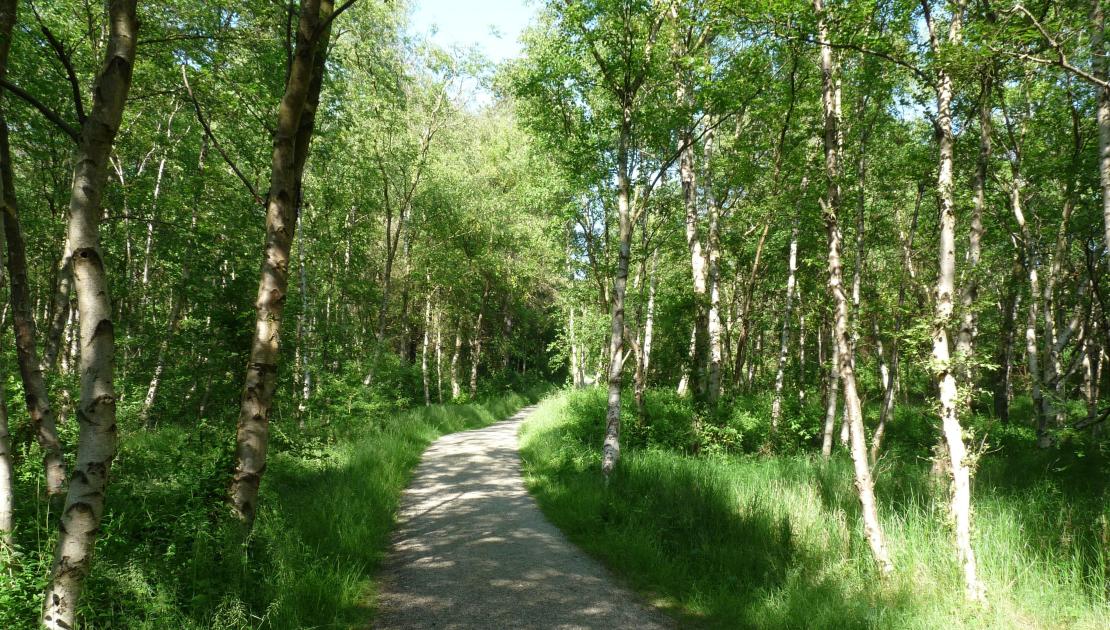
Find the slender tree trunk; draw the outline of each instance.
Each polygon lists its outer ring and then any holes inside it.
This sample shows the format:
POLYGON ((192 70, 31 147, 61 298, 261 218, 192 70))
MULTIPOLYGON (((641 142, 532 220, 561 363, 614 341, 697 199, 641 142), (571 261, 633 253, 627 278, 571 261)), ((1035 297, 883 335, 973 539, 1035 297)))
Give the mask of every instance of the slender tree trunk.
POLYGON ((325 63, 324 57, 329 36, 328 28, 319 33, 320 20, 331 14, 332 0, 302 0, 295 50, 279 111, 273 147, 270 189, 267 196, 266 240, 256 304, 256 325, 241 398, 241 406, 237 429, 236 465, 229 493, 234 515, 249 527, 256 516, 259 487, 266 464, 269 422, 278 371, 280 332, 288 285, 289 263, 300 201, 300 181, 313 129, 325 63))
POLYGON ((756 250, 743 295, 738 320, 741 328, 736 345, 737 349, 734 364, 734 385, 738 387, 741 383, 745 371, 748 345, 752 327, 750 319, 752 301, 764 246, 772 224, 772 217, 768 216, 757 244, 756 250))
POLYGON ((782 413, 782 394, 790 337, 790 322, 792 314, 793 296, 796 284, 798 237, 798 228, 796 222, 791 232, 791 239, 789 249, 787 288, 782 318, 782 323, 772 406, 771 421, 771 431, 772 435, 776 434, 782 413))
POLYGON ((1087 421, 1093 424, 1098 414, 1098 403, 1100 391, 1100 371, 1101 367, 1100 356, 1101 349, 1096 340, 1096 334, 1089 334, 1083 352, 1083 372, 1084 380, 1083 389, 1087 410, 1087 421))
POLYGON ((1023 268, 1020 262, 1015 261, 1014 267, 1008 287, 1001 306, 1002 318, 1002 340, 998 353, 998 368, 993 395, 995 415, 1004 423, 1009 423, 1009 411, 1012 367, 1014 361, 1017 321, 1020 299, 1019 289, 1023 273, 1023 268))
MULTIPOLYGON (((1104 246, 1110 249, 1110 89, 1103 87, 1097 87, 1097 118, 1099 137, 1098 147, 1099 153, 1099 167, 1104 225, 1104 246)), ((1105 34, 1105 15, 1102 0, 1092 0, 1092 30, 1090 40, 1091 44, 1093 69, 1096 76, 1105 81, 1110 79, 1110 62, 1107 58, 1105 34)))
POLYGON ((102 214, 101 201, 106 184, 108 160, 120 124, 131 83, 138 27, 135 0, 111 0, 108 6, 110 32, 105 61, 95 81, 93 105, 83 126, 75 158, 68 231, 73 250, 73 270, 80 317, 80 398, 77 410, 79 434, 75 465, 62 514, 54 561, 44 599, 42 625, 51 630, 67 630, 74 627, 82 588, 92 566, 92 556, 100 526, 109 471, 117 444, 116 397, 113 383, 115 339, 109 284, 100 245, 99 226, 102 214))
MULTIPOLYGON (((706 401, 711 406, 716 406, 720 395, 722 375, 722 364, 723 358, 720 307, 720 235, 721 209, 714 194, 712 160, 715 135, 712 128, 706 133, 705 148, 705 184, 709 222, 708 227, 706 257, 707 261, 708 309, 707 313, 708 359, 706 390, 706 401)), ((710 120, 710 124, 714 125, 715 121, 710 120)))
POLYGON ((451 359, 450 372, 451 391, 453 399, 457 399, 461 392, 459 377, 459 369, 460 357, 463 345, 462 330, 462 319, 458 318, 455 329, 456 333, 454 347, 454 351, 451 359))
POLYGON ((572 384, 575 388, 581 388, 583 384, 579 382, 579 367, 580 359, 578 353, 578 347, 575 326, 575 308, 572 306, 568 311, 568 336, 570 369, 572 384))
POLYGON ((180 322, 184 301, 182 289, 174 299, 165 336, 160 344, 154 371, 151 378, 140 414, 140 422, 145 426, 151 426, 150 419, 150 414, 155 403, 158 390, 166 363, 166 356, 171 342, 176 332, 180 322))
POLYGON ((870 469, 868 465, 862 411, 856 385, 854 369, 851 361, 848 299, 844 292, 841 259, 841 239, 838 217, 840 202, 840 168, 839 164, 840 142, 840 119, 839 100, 836 96, 836 80, 832 49, 828 43, 829 37, 826 12, 822 0, 814 0, 814 8, 818 18, 818 35, 821 41, 820 56, 823 90, 825 167, 827 182, 826 196, 821 201, 829 246, 829 286, 835 305, 835 320, 833 334, 839 365, 839 378, 844 390, 846 416, 851 424, 851 452, 860 502, 865 534, 875 561, 883 573, 893 572, 894 566, 890 558, 881 524, 879 520, 870 469))
POLYGON ((431 305, 432 296, 430 290, 425 303, 424 329, 421 358, 421 365, 424 395, 425 406, 431 406, 429 362, 429 354, 430 338, 432 323, 432 303, 431 305))
POLYGON ((650 356, 654 333, 654 323, 655 301, 657 286, 657 276, 658 248, 652 254, 651 268, 649 272, 647 306, 642 338, 637 358, 637 363, 635 389, 636 402, 639 415, 642 419, 644 412, 644 400, 650 364, 650 356))
MULTIPOLYGON (((908 278, 908 272, 903 270, 899 288, 893 334, 891 344, 891 356, 887 379, 884 383, 883 399, 881 404, 879 421, 873 435, 869 456, 872 467, 877 461, 881 450, 886 428, 893 415, 895 393, 899 379, 901 340, 901 334, 905 313, 905 306, 908 278)), ((906 255, 912 252, 924 190, 924 185, 918 185, 908 238, 906 238, 906 255)))
POLYGON ((974 202, 969 235, 966 278, 961 297, 962 316, 955 352, 958 363, 962 366, 961 378, 968 387, 973 386, 973 376, 970 364, 973 355, 975 338, 977 334, 978 314, 976 307, 979 289, 979 264, 981 257, 981 241, 983 233, 983 215, 986 203, 986 184, 992 148, 991 144, 992 124, 991 125, 993 70, 989 68, 982 73, 979 108, 980 143, 973 185, 974 202))
POLYGON ((617 263, 613 281, 611 313, 612 317, 609 350, 608 392, 605 437, 603 447, 602 471, 606 484, 620 457, 620 418, 624 353, 623 342, 625 323, 625 300, 633 227, 631 200, 629 160, 629 149, 632 131, 632 105, 629 98, 622 105, 622 116, 617 151, 617 197, 619 232, 617 263))
POLYGON ((1027 277, 1030 295, 1025 330, 1027 372, 1029 377, 1039 447, 1047 447, 1052 443, 1048 434, 1046 408, 1050 405, 1044 400, 1040 352, 1037 333, 1037 321, 1039 316, 1041 292, 1040 278, 1035 249, 1034 237, 1024 215, 1022 198, 1023 194, 1024 182, 1021 171, 1019 154, 1016 153, 1011 165, 1012 177, 1010 196, 1011 208, 1020 231, 1023 243, 1022 262, 1027 277))
MULTIPOLYGON (((0 177, 2 181, 3 225, 7 247, 7 264, 10 287, 10 298, 18 364, 32 430, 42 451, 47 495, 58 498, 66 490, 66 470, 61 445, 56 430, 56 417, 49 396, 38 354, 25 243, 18 216, 13 167, 5 112, 0 109, 0 177)), ((0 79, 5 77, 13 27, 16 19, 16 0, 5 0, 0 6, 0 79)))
POLYGON ((691 375, 697 360, 697 352, 696 348, 697 340, 697 323, 691 329, 688 353, 688 368, 682 374, 676 390, 678 395, 684 396, 690 391, 691 375))
MULTIPOLYGON (((939 154, 937 189, 940 205, 939 268, 935 294, 935 311, 932 336, 933 340, 932 366, 938 389, 940 416, 950 469, 952 487, 950 509, 954 524, 957 557, 963 569, 966 597, 973 601, 985 601, 985 585, 979 580, 976 559, 972 545, 971 472, 958 415, 958 392, 950 351, 948 332, 954 308, 956 254, 955 250, 954 151, 951 107, 953 96, 952 80, 945 67, 938 65, 936 73, 937 119, 939 154)), ((959 45, 964 0, 950 2, 951 16, 946 45, 959 45)), ((941 53, 941 45, 930 15, 930 0, 922 0, 933 53, 941 53)))
POLYGON ((67 235, 64 243, 62 256, 57 265, 55 275, 54 294, 50 309, 49 327, 44 345, 43 356, 43 365, 45 369, 51 370, 56 366, 59 355, 65 355, 68 347, 66 335, 72 312, 71 303, 73 290, 72 249, 67 235))
MULTIPOLYGON (((0 570, 6 569, 6 563, 12 551, 12 536, 14 528, 14 466, 12 453, 7 404, 4 388, 0 385, 0 570)), ((7 377, 0 372, 0 379, 7 377)), ((5 16, 0 15, 0 20, 5 16)))
POLYGON ((436 384, 437 403, 443 404, 443 350, 442 336, 441 313, 439 308, 436 308, 434 318, 434 324, 436 332, 435 339, 436 384))
POLYGON ((472 400, 477 396, 478 375, 482 351, 482 342, 483 338, 482 331, 484 314, 490 289, 490 284, 487 278, 482 296, 477 319, 471 337, 471 358, 469 388, 469 394, 472 400))
MULTIPOLYGON (((708 256, 704 250, 699 232, 699 223, 693 130, 684 128, 679 134, 677 139, 680 149, 679 171, 685 211, 685 236, 690 255, 695 307, 693 337, 687 380, 695 398, 702 399, 706 390, 706 373, 708 341, 708 256)), ((688 109, 692 107, 692 95, 683 72, 679 71, 677 99, 679 106, 688 109)))
POLYGON ((307 405, 311 397, 312 385, 311 360, 312 329, 315 319, 309 316, 310 307, 314 303, 310 300, 307 280, 306 255, 303 247, 298 250, 298 257, 301 303, 301 309, 298 317, 298 345, 303 349, 300 353, 301 396, 298 405, 298 413, 302 418, 307 409, 307 405))

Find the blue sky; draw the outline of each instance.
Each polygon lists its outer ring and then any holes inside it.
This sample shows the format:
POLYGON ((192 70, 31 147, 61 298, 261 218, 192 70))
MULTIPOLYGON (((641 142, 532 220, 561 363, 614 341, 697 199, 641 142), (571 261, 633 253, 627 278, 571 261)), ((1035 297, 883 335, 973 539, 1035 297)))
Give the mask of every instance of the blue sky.
POLYGON ((476 45, 491 61, 498 62, 518 55, 520 51, 518 37, 537 11, 533 0, 414 0, 412 27, 413 31, 427 33, 434 27, 437 31, 432 40, 441 46, 448 47, 458 45, 467 47, 476 45))

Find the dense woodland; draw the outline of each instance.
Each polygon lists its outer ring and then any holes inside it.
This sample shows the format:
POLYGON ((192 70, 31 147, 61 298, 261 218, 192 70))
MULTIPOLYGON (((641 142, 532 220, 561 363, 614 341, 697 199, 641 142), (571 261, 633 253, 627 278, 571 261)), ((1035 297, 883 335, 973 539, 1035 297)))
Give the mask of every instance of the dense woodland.
POLYGON ((598 0, 542 2, 519 57, 495 67, 472 50, 443 50, 410 29, 408 4, 375 0, 249 0, 241 3, 0 0, 0 168, 4 227, 0 357, 0 625, 7 627, 361 627, 370 621, 374 574, 407 473, 434 434, 494 420, 550 384, 566 387, 524 451, 536 498, 573 539, 692 622, 727 627, 788 627, 806 619, 856 627, 1101 627, 1110 614, 1109 372, 1110 316, 1110 70, 1103 0, 598 0), (908 603, 919 592, 938 596, 926 613, 908 603))

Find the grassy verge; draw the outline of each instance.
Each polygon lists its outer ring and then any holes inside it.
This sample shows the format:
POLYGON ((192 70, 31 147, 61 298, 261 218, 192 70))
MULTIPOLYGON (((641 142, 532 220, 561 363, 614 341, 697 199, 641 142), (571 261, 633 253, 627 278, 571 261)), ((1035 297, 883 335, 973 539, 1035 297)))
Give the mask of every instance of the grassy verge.
MULTIPOLYGON (((943 492, 928 476, 927 443, 915 450, 904 443, 896 460, 880 462, 878 490, 882 517, 899 572, 884 582, 873 572, 861 531, 849 460, 842 454, 827 463, 806 453, 768 457, 739 453, 695 456, 636 439, 644 430, 627 418, 629 444, 608 489, 599 474, 605 402, 603 391, 589 390, 549 397, 521 430, 526 482, 549 518, 573 540, 658 604, 692 626, 770 628, 830 627, 845 628, 1104 628, 1110 613, 1110 508, 1105 459, 1096 453, 1057 451, 1050 454, 1023 447, 1028 436, 991 435, 997 449, 982 456, 975 489, 976 545, 992 602, 986 611, 965 605, 944 511, 943 492)), ((657 425, 673 424, 676 419, 658 417, 657 425)))
MULTIPOLYGON (((299 428, 280 418, 271 426, 273 445, 257 522, 245 545, 238 525, 230 521, 223 497, 231 465, 226 424, 203 423, 193 427, 169 426, 124 435, 94 568, 79 613, 82 628, 279 629, 365 627, 373 613, 375 571, 385 551, 401 493, 427 445, 442 434, 489 425, 539 398, 542 388, 520 394, 506 394, 466 404, 419 407, 401 411, 353 392, 346 403, 333 403, 299 428)), ((20 544, 26 552, 17 570, 0 574, 0 627, 34 627, 54 534, 53 519, 42 510, 32 527, 23 528, 20 544)), ((30 456, 26 479, 36 479, 30 456)), ((31 496, 22 505, 36 505, 31 496)))

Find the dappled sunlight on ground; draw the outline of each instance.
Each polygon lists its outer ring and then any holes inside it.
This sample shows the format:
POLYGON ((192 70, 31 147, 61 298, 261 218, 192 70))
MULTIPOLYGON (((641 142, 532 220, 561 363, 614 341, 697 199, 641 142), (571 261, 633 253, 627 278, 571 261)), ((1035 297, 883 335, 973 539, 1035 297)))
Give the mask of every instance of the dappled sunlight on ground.
POLYGON ((383 570, 377 628, 663 628, 668 623, 656 613, 647 611, 634 596, 614 583, 609 573, 566 540, 558 530, 546 521, 521 482, 516 433, 531 407, 508 420, 484 429, 449 435, 439 440, 425 452, 424 459, 404 497, 392 553, 383 570))

